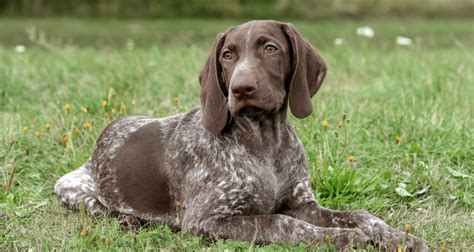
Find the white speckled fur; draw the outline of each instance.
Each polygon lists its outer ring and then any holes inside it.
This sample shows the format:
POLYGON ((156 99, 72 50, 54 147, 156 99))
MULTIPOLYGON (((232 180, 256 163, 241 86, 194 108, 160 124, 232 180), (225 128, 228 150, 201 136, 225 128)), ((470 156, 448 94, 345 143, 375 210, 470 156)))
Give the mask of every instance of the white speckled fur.
MULTIPOLYGON (((226 130, 217 135, 212 134, 203 127, 203 111, 199 108, 170 117, 158 119, 135 116, 113 121, 103 132, 96 143, 91 157, 84 165, 60 178, 56 183, 55 192, 63 203, 72 209, 79 209, 82 203, 86 210, 94 214, 108 212, 132 216, 142 221, 166 224, 174 230, 180 230, 197 235, 221 239, 235 239, 263 244, 268 242, 313 243, 323 243, 330 239, 333 244, 342 249, 354 246, 364 246, 371 242, 380 243, 383 250, 394 250, 403 238, 405 233, 390 227, 383 221, 365 211, 334 211, 319 206, 314 197, 309 180, 308 167, 303 146, 287 117, 287 94, 276 94, 271 88, 278 84, 266 83, 264 105, 273 104, 262 113, 234 115, 226 130), (127 141, 135 133, 143 132, 149 125, 153 125, 149 138, 160 144, 159 151, 146 156, 161 156, 160 162, 150 166, 154 169, 159 169, 166 180, 170 202, 173 206, 169 212, 158 214, 137 209, 143 201, 133 207, 125 200, 124 191, 136 193, 130 187, 119 189, 118 178, 114 162, 122 152, 137 145, 127 145, 127 141)), ((253 26, 275 24, 270 21, 250 22, 242 27, 248 27, 245 43, 246 50, 244 59, 235 68, 232 78, 240 75, 255 64, 249 56, 253 26)), ((415 238, 410 235, 406 243, 411 249, 415 244, 415 238)), ((417 251, 427 251, 427 247, 423 240, 417 251)), ((132 181, 127 177, 121 180, 132 181)))
POLYGON ((84 205, 84 209, 88 210, 93 214, 99 214, 103 212, 104 208, 102 204, 98 201, 97 197, 97 193, 96 184, 91 175, 91 171, 88 167, 89 163, 89 159, 84 165, 77 169, 65 175, 58 180, 55 185, 55 193, 59 196, 62 203, 73 209, 79 209, 82 203, 84 205))

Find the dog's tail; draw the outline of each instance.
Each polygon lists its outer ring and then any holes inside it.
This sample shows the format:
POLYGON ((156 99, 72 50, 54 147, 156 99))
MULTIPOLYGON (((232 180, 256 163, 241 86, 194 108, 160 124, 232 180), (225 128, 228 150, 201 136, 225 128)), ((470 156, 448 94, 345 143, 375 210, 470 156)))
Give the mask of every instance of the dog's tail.
POLYGON ((90 159, 84 165, 75 170, 64 175, 56 182, 55 189, 55 194, 60 198, 61 202, 71 209, 78 210, 83 207, 84 210, 96 215, 104 212, 105 208, 98 200, 97 195, 96 184, 91 174, 90 165, 90 159))

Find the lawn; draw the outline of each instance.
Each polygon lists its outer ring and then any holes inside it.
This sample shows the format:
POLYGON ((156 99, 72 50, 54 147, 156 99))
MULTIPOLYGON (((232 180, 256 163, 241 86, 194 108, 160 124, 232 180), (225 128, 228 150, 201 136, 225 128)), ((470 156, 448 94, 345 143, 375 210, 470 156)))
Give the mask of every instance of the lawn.
MULTIPOLYGON (((0 184, 0 248, 10 250, 42 249, 107 249, 128 248, 134 250, 165 248, 180 249, 309 249, 306 245, 273 244, 262 247, 241 242, 205 240, 181 233, 174 234, 164 226, 145 227, 135 231, 122 231, 114 218, 106 215, 95 217, 63 208, 53 194, 54 183, 59 177, 81 165, 90 155, 94 141, 111 120, 127 115, 168 116, 199 106, 199 86, 197 77, 217 33, 242 22, 234 20, 163 20, 159 21, 48 19, 32 20, 0 19, 0 184)), ((316 45, 329 67, 327 79, 321 90, 313 99, 314 113, 303 121, 290 117, 304 145, 309 161, 314 192, 321 204, 334 209, 366 209, 402 230, 410 222, 414 234, 425 238, 434 249, 473 251, 474 247, 474 113, 474 33, 471 20, 405 20, 389 20, 294 22, 304 36, 316 45), (373 38, 358 36, 355 29, 367 25, 376 30, 373 38), (410 37, 413 43, 410 47, 395 44, 396 36, 410 37), (335 45, 334 38, 343 38, 343 44, 335 45)))

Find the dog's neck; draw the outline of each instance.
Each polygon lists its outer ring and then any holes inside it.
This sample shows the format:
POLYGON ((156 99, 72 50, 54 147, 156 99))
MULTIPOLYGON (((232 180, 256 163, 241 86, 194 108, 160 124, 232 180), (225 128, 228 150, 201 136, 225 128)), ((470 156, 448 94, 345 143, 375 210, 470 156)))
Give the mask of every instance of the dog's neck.
POLYGON ((237 141, 248 149, 252 153, 256 155, 268 155, 275 154, 275 150, 280 149, 283 145, 288 143, 288 138, 290 133, 288 127, 292 127, 288 120, 287 113, 287 108, 279 110, 281 111, 266 113, 262 113, 251 111, 248 113, 241 113, 235 117, 232 118, 228 130, 235 136, 237 141))

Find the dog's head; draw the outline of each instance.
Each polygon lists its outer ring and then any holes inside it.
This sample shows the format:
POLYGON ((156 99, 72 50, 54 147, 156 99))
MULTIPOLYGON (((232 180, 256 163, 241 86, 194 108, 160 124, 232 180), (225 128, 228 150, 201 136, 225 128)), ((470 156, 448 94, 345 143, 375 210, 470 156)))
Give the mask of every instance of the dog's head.
POLYGON ((285 110, 288 102, 293 114, 298 118, 304 118, 311 114, 312 110, 311 98, 319 89, 326 74, 326 66, 322 58, 317 54, 309 43, 305 41, 292 25, 273 21, 252 21, 236 27, 231 27, 224 33, 218 34, 213 48, 199 77, 201 88, 201 102, 203 117, 203 124, 206 129, 215 134, 220 133, 225 126, 230 116, 235 117, 242 113, 254 113, 258 111, 269 113, 274 113, 285 110))

